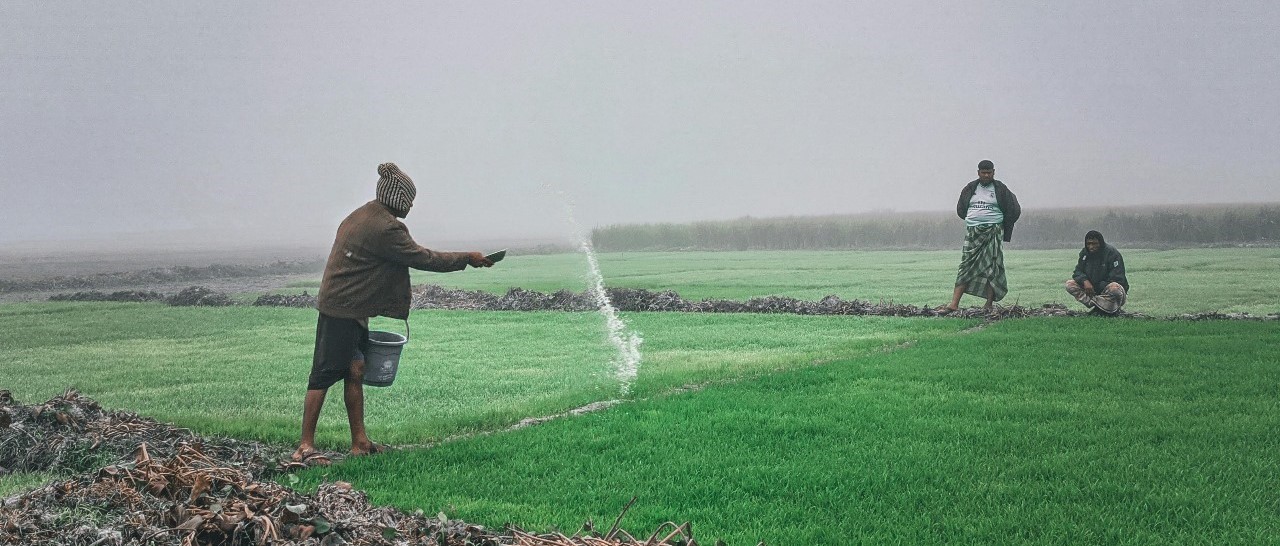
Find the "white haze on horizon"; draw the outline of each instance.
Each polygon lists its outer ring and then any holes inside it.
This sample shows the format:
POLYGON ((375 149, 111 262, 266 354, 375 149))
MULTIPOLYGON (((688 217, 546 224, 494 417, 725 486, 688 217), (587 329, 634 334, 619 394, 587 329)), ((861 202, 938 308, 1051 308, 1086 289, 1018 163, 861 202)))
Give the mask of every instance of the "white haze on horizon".
POLYGON ((1179 3, 953 3, 717 2, 308 3, 12 2, 0 6, 0 248, 69 246, 87 241, 127 245, 297 244, 327 249, 339 220, 372 196, 378 162, 395 161, 416 180, 420 196, 405 223, 426 246, 572 240, 559 215, 565 204, 543 187, 562 188, 585 228, 617 224, 896 211, 946 211, 980 159, 990 158, 1027 208, 1280 201, 1280 8, 1275 2, 1179 3))

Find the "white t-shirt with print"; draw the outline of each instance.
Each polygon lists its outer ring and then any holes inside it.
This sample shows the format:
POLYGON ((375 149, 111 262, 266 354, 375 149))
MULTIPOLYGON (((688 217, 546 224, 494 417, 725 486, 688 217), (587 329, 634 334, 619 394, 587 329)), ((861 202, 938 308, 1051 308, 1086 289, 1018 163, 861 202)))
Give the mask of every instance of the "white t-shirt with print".
POLYGON ((971 227, 989 224, 999 224, 1003 222, 1003 214, 998 204, 995 192, 995 184, 986 184, 978 183, 976 187, 976 191, 971 199, 965 220, 966 226, 971 227))

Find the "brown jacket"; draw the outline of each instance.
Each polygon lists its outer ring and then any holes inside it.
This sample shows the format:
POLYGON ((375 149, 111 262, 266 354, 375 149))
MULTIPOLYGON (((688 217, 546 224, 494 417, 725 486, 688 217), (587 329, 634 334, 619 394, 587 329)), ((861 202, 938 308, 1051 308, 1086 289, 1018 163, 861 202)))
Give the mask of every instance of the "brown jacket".
POLYGON ((405 225, 376 199, 353 211, 339 226, 334 244, 326 264, 317 299, 317 308, 323 314, 339 318, 360 319, 376 316, 384 316, 401 319, 407 319, 411 301, 409 268, 439 272, 462 271, 468 264, 468 252, 436 252, 418 245, 411 237, 405 225))

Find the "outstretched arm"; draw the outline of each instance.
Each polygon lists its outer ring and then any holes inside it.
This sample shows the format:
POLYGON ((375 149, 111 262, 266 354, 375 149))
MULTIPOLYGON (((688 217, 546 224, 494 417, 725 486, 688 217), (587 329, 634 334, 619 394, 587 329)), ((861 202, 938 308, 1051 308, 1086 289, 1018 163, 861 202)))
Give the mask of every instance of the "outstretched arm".
MULTIPOLYGON (((464 269, 469 265, 473 265, 473 254, 480 253, 457 252, 443 252, 431 250, 417 244, 409 234, 407 228, 402 223, 387 229, 382 238, 382 257, 386 260, 416 269, 437 272, 450 272, 464 269)), ((483 259, 482 255, 478 256, 483 259)))

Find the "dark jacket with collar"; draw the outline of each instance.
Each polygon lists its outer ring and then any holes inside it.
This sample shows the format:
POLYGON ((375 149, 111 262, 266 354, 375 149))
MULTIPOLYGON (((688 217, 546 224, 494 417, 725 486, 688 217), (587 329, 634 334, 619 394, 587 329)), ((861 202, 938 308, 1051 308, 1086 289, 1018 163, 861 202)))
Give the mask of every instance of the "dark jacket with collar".
POLYGON ((317 299, 317 308, 323 314, 338 318, 359 319, 378 316, 407 319, 411 301, 409 268, 440 272, 463 270, 469 264, 469 254, 464 252, 436 252, 418 245, 411 237, 406 226, 384 205, 374 199, 352 212, 339 226, 333 247, 327 261, 317 299))
MULTIPOLYGON (((997 202, 1004 217, 1003 224, 1003 241, 1010 242, 1014 226, 1020 216, 1021 212, 1020 205, 1014 193, 1010 191, 1004 183, 998 180, 993 180, 997 202)), ((974 180, 967 184, 961 191, 957 205, 957 213, 960 218, 966 218, 970 202, 981 180, 974 180)))
POLYGON ((1084 281, 1088 280, 1093 286, 1095 291, 1102 292, 1111 281, 1122 285, 1127 293, 1129 289, 1123 258, 1120 252, 1110 244, 1104 242, 1096 253, 1089 253, 1086 248, 1081 250, 1077 264, 1072 277, 1079 286, 1083 287, 1084 281))

